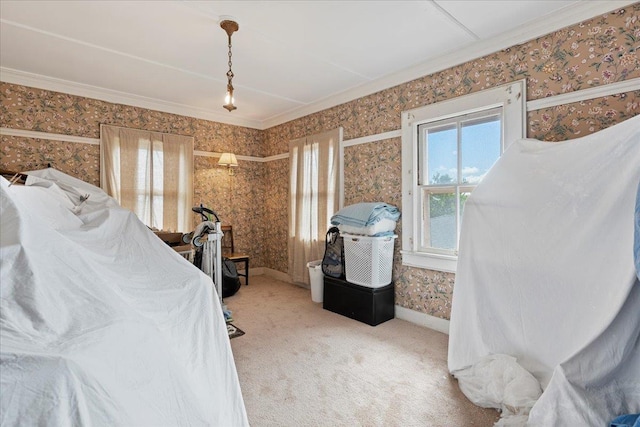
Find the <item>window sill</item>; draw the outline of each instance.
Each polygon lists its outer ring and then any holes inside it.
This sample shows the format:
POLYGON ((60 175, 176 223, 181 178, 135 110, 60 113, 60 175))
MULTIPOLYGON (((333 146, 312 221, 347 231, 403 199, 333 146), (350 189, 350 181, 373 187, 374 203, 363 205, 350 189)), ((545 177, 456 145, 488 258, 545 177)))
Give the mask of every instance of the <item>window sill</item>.
POLYGON ((450 255, 432 254, 408 251, 401 251, 402 257, 402 264, 406 266, 421 268, 438 271, 455 273, 457 265, 457 256, 450 255))

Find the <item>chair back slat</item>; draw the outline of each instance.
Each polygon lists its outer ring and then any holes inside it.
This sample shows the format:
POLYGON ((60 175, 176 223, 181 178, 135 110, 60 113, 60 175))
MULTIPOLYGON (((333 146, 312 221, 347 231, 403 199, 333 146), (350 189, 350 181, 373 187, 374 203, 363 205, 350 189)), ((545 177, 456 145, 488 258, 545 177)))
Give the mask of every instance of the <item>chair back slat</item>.
POLYGON ((234 253, 235 251, 234 243, 232 225, 222 225, 221 228, 223 235, 224 233, 221 243, 223 253, 234 253))
POLYGON ((233 230, 231 225, 222 225, 221 229, 223 233, 223 237, 221 243, 222 251, 224 255, 234 262, 244 264, 244 273, 238 273, 239 276, 245 277, 245 285, 248 285, 249 281, 249 256, 246 254, 241 254, 235 253, 234 241, 233 236, 233 230))

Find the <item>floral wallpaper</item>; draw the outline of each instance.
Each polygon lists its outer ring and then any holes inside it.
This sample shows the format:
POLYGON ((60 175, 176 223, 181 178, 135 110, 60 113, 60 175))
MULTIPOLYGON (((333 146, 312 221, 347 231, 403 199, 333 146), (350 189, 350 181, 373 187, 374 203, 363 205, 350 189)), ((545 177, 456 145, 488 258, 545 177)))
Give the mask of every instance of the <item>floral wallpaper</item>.
MULTIPOLYGON (((637 51, 640 47, 640 2, 544 36, 334 107, 261 131, 21 86, 0 83, 0 124, 5 127, 99 138, 99 123, 103 123, 194 136, 196 151, 232 151, 238 155, 263 157, 287 153, 289 140, 341 127, 346 140, 400 129, 402 111, 522 79, 527 80, 527 101, 640 77, 640 64, 637 51)), ((223 221, 234 225, 236 245, 252 255, 252 267, 264 267, 287 272, 288 159, 264 162, 242 162, 232 178, 209 157, 196 157, 194 198, 215 209, 223 221)), ((640 89, 625 93, 528 112, 528 137, 551 141, 564 141, 592 133, 639 114, 640 89)), ((401 138, 345 147, 344 170, 345 204, 378 200, 401 207, 401 138)), ((0 168, 29 169, 50 162, 63 171, 95 183, 99 175, 98 148, 92 145, 3 136, 0 142, 0 168)), ((455 275, 451 274, 401 266, 399 250, 401 242, 397 239, 393 276, 396 286, 396 304, 437 317, 449 318, 455 275)), ((396 231, 401 235, 401 220, 396 231)))
MULTIPOLYGON (((265 151, 270 155, 286 152, 289 140, 343 126, 344 140, 396 130, 401 127, 401 112, 407 110, 522 79, 527 80, 527 101, 640 77, 640 64, 637 51, 640 47, 640 2, 536 39, 382 91, 266 130, 264 134, 265 151)), ((528 137, 551 141, 563 141, 595 132, 639 114, 639 90, 626 93, 528 112, 528 137)), ((401 139, 397 138, 344 148, 344 167, 345 205, 365 201, 383 201, 401 207, 401 139)), ((449 319, 455 274, 401 266, 399 249, 402 243, 399 236, 395 246, 393 278, 396 288, 396 303, 407 308, 445 319, 449 319)), ((401 236, 402 220, 395 231, 401 236)), ((275 216, 269 220, 276 223, 280 220, 275 216)))
POLYGON ((562 141, 575 138, 593 133, 618 123, 634 116, 640 112, 639 104, 640 100, 640 90, 573 103, 533 111, 528 114, 528 137, 548 141, 562 141))
POLYGON ((281 272, 288 272, 288 223, 289 169, 289 158, 265 163, 264 180, 264 192, 262 196, 264 200, 264 210, 260 212, 262 223, 264 224, 266 240, 262 242, 265 250, 265 262, 264 266, 281 272))
MULTIPOLYGON (((9 84, 2 82, 0 86, 0 123, 2 127, 92 138, 100 138, 100 123, 193 136, 196 150, 220 152, 231 151, 238 155, 263 157, 262 131, 172 114, 44 90, 9 84)), ((240 160, 233 177, 228 176, 227 169, 217 166, 217 158, 195 156, 194 202, 201 203, 217 212, 223 223, 234 226, 234 241, 237 250, 250 254, 252 266, 263 266, 263 247, 257 238, 264 239, 264 231, 257 206, 263 205, 263 169, 260 164, 240 160)), ((0 168, 13 171, 23 171, 43 168, 50 164, 61 171, 77 177, 95 185, 99 185, 99 145, 56 141, 2 135, 0 141, 0 168)), ((199 220, 198 216, 194 214, 194 226, 199 220)))
POLYGON ((56 92, 0 82, 0 121, 2 127, 92 138, 100 138, 100 123, 146 130, 193 136, 195 143, 195 150, 222 152, 233 150, 237 153, 247 156, 263 156, 262 131, 167 113, 56 92))
MULTIPOLYGON (((42 169, 51 166, 67 174, 80 178, 89 183, 98 186, 100 181, 99 168, 100 163, 99 152, 99 145, 81 144, 68 142, 52 141, 36 138, 27 138, 2 135, 0 139, 0 169, 12 171, 24 171, 42 169)), ((1 126, 5 126, 4 121, 1 126)))
POLYGON ((218 158, 199 156, 195 156, 194 194, 194 204, 202 204, 214 210, 224 225, 232 225, 235 251, 241 253, 250 254, 250 268, 264 266, 264 246, 260 243, 266 240, 264 225, 260 214, 261 208, 264 204, 263 194, 264 190, 264 172, 261 163, 238 160, 239 166, 234 169, 234 175, 229 175, 228 170, 217 165, 218 158))

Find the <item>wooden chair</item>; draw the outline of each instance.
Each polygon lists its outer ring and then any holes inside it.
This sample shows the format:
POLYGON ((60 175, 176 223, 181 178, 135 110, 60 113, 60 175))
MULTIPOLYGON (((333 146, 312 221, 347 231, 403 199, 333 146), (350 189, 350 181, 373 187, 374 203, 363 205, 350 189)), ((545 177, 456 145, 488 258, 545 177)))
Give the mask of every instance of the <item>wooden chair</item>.
POLYGON ((222 225, 221 229, 224 235, 221 242, 222 250, 222 255, 236 263, 244 263, 244 274, 238 273, 239 276, 245 277, 245 285, 248 285, 249 281, 249 256, 245 254, 237 253, 235 251, 233 236, 232 226, 228 225, 222 225))

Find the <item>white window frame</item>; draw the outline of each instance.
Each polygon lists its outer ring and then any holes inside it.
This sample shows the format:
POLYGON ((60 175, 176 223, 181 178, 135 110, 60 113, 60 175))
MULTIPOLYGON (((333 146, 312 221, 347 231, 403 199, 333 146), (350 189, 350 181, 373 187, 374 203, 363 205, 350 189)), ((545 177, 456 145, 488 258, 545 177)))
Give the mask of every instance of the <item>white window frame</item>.
POLYGON ((142 222, 151 227, 166 231, 186 232, 193 229, 193 222, 191 208, 193 204, 193 164, 194 160, 193 137, 100 124, 100 180, 101 188, 116 200, 119 204, 135 213, 142 222), (165 176, 170 174, 176 177, 168 186, 165 181, 165 176), (175 213, 164 216, 167 210, 175 213))
POLYGON ((422 195, 418 183, 418 125, 473 113, 502 106, 503 126, 502 153, 514 141, 525 137, 526 109, 526 80, 520 80, 515 82, 407 111, 402 112, 402 265, 456 273, 457 255, 445 254, 420 248, 420 239, 419 235, 422 217, 421 202, 422 195))

